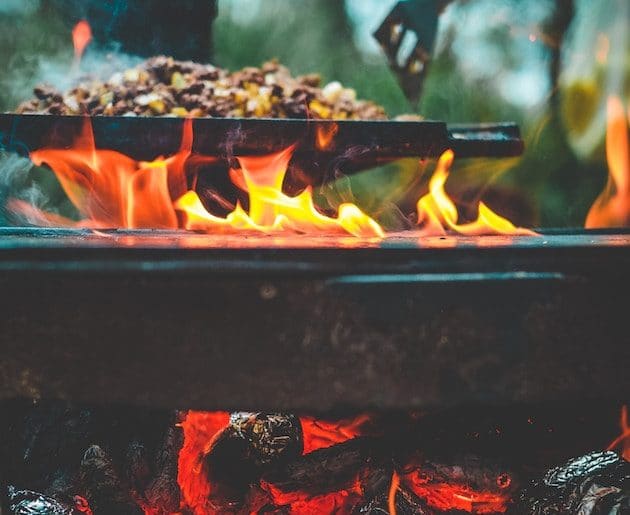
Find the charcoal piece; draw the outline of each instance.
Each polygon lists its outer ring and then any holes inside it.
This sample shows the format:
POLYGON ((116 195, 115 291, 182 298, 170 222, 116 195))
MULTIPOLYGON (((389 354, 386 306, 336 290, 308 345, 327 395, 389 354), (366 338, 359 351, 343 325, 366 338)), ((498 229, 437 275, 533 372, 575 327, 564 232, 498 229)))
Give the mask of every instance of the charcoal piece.
POLYGON ((211 501, 218 505, 239 504, 244 500, 250 485, 255 483, 260 475, 260 471, 253 460, 249 459, 250 449, 248 442, 236 434, 230 426, 220 433, 204 458, 204 472, 211 486, 211 501))
POLYGON ((544 515, 552 513, 578 513, 582 515, 617 514, 630 513, 630 463, 622 459, 615 452, 608 451, 604 452, 595 452, 570 460, 561 466, 550 469, 540 481, 533 482, 531 486, 523 491, 513 513, 521 514, 544 515))
POLYGON ((178 456, 182 443, 183 437, 181 431, 173 427, 169 427, 161 449, 159 449, 154 461, 153 470, 153 480, 144 488, 143 496, 147 504, 152 508, 154 515, 164 515, 177 512, 180 502, 180 490, 177 482, 178 464, 178 456))
POLYGON ((303 438, 300 420, 294 415, 236 412, 231 415, 230 424, 239 436, 246 439, 250 446, 252 458, 257 465, 264 466, 280 459, 288 459, 295 458, 302 454, 303 446, 303 438))
POLYGON ((381 439, 366 437, 358 437, 346 442, 326 448, 316 450, 287 463, 282 464, 274 468, 264 475, 263 479, 284 492, 302 491, 312 495, 318 495, 347 488, 370 467, 381 467, 386 460, 386 453, 381 439))
POLYGON ((18 490, 11 486, 8 489, 10 515, 72 515, 75 513, 73 508, 64 505, 55 499, 30 490, 18 490))
MULTIPOLYGON (((434 511, 429 508, 414 494, 403 487, 399 487, 396 493, 395 498, 396 515, 433 515, 434 511)), ((385 492, 367 501, 368 502, 354 510, 355 515, 390 515, 389 502, 389 492, 385 492)))
POLYGON ((79 470, 78 487, 88 501, 94 515, 106 514, 135 515, 142 515, 142 511, 131 498, 129 491, 120 479, 110 459, 102 448, 96 445, 92 445, 88 448, 83 457, 79 470))
POLYGON ((298 418, 292 415, 265 413, 236 412, 231 415, 229 424, 218 437, 204 459, 206 473, 210 481, 215 487, 212 494, 222 501, 238 502, 243 499, 250 485, 258 481, 265 469, 273 464, 283 463, 296 458, 302 453, 303 443, 301 425, 298 418))

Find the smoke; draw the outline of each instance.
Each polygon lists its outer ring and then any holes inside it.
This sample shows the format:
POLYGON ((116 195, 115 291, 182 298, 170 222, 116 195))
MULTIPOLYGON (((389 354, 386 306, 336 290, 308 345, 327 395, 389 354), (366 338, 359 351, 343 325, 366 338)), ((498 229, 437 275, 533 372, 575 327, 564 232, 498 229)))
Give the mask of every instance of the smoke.
POLYGON ((21 72, 7 74, 1 81, 5 90, 18 104, 32 97, 32 89, 39 84, 47 84, 62 92, 66 91, 80 84, 97 80, 106 82, 114 73, 134 67, 144 60, 139 57, 120 53, 114 44, 107 48, 87 49, 77 70, 72 68, 72 50, 52 56, 41 56, 33 57, 28 67, 21 67, 21 72))
POLYGON ((51 204, 48 188, 37 180, 32 163, 29 159, 0 149, 0 225, 5 226, 31 224, 32 220, 28 220, 11 208, 11 204, 16 200, 30 205, 37 209, 55 213, 59 212, 51 204))

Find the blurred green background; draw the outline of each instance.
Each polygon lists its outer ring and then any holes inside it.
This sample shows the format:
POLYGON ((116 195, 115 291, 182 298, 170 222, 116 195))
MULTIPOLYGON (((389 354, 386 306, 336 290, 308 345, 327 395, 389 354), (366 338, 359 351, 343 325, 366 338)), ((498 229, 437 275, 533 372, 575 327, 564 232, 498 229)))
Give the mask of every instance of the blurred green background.
MULTIPOLYGON (((553 86, 550 71, 554 57, 553 18, 569 2, 545 0, 473 0, 452 4, 442 15, 435 55, 419 106, 408 104, 371 34, 396 2, 388 0, 218 0, 219 14, 213 25, 215 64, 232 70, 276 57, 296 74, 318 71, 325 81, 338 80, 357 91, 359 96, 382 104, 391 116, 414 111, 428 118, 456 122, 517 121, 528 146, 523 158, 506 160, 457 160, 446 188, 465 209, 483 199, 493 208, 525 226, 581 227, 590 205, 604 186, 607 174, 603 145, 605 132, 601 117, 607 93, 629 98, 628 0, 575 1, 573 21, 559 51, 562 58, 559 85, 553 86), (587 143, 581 136, 588 128, 592 136, 587 143)), ((19 102, 31 96, 31 88, 42 79, 63 84, 72 55, 70 30, 77 19, 68 19, 48 0, 0 0, 0 110, 13 110, 19 102)), ((408 215, 416 198, 425 191, 432 164, 418 165, 413 159, 364 173, 319 192, 330 205, 351 195, 364 208, 397 226, 396 218, 408 215)), ((90 47, 96 66, 105 66, 97 50, 90 47)))

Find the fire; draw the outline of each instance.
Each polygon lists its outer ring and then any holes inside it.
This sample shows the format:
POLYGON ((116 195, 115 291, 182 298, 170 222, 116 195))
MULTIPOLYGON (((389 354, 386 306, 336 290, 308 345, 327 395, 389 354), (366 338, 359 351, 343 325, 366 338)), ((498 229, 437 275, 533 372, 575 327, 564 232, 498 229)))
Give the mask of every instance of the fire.
POLYGON ((316 136, 316 140, 317 148, 323 151, 330 150, 334 141, 334 138, 337 133, 339 129, 338 125, 336 123, 332 123, 329 125, 321 125, 317 126, 316 136))
MULTIPOLYGON (((177 216, 170 197, 170 189, 179 189, 184 179, 184 164, 192 146, 192 124, 186 121, 180 152, 167 159, 157 159, 151 162, 138 162, 116 151, 96 149, 90 122, 86 117, 83 129, 72 149, 45 149, 31 153, 31 160, 37 165, 46 164, 51 167, 65 192, 82 217, 78 223, 67 220, 63 225, 93 228, 152 228, 173 229, 178 227, 177 216)), ((13 209, 20 211, 30 219, 40 220, 49 225, 60 225, 61 219, 57 216, 41 212, 13 202, 13 209)))
MULTIPOLYGON (((213 506, 210 500, 213 487, 204 471, 203 458, 211 448, 220 434, 230 423, 230 414, 226 412, 212 412, 188 411, 179 426, 183 429, 183 445, 178 456, 178 482, 181 493, 181 508, 183 512, 198 515, 222 513, 221 508, 213 506)), ((362 497, 363 493, 359 477, 350 484, 341 485, 339 490, 311 496, 302 491, 286 492, 263 480, 259 484, 251 485, 253 498, 265 493, 275 506, 290 506, 290 513, 300 514, 341 513, 350 512, 362 497)), ((363 428, 370 420, 369 415, 361 415, 354 418, 336 421, 326 421, 308 417, 300 417, 304 442, 304 454, 326 447, 349 440, 364 433, 363 428)))
POLYGON ((389 515, 397 515, 396 502, 396 495, 398 491, 400 484, 400 478, 397 472, 395 470, 392 474, 388 496, 388 505, 389 515))
MULTIPOLYGON (((340 205, 336 214, 324 213, 315 205, 312 188, 307 186, 299 195, 291 196, 283 192, 283 182, 296 146, 292 146, 270 155, 254 157, 237 156, 238 168, 230 170, 230 178, 235 187, 245 192, 249 201, 247 210, 239 203, 224 217, 209 213, 194 188, 198 165, 216 160, 212 157, 193 154, 193 131, 191 119, 185 120, 180 150, 169 157, 159 157, 149 162, 137 161, 117 151, 96 148, 90 121, 86 116, 82 131, 70 149, 47 148, 31 152, 31 159, 37 165, 46 164, 52 169, 69 199, 78 211, 81 220, 75 221, 39 209, 20 200, 10 200, 7 207, 36 225, 78 227, 97 229, 119 228, 132 229, 184 229, 215 234, 239 234, 244 232, 277 236, 286 235, 339 236, 350 235, 368 241, 377 241, 387 236, 382 227, 355 204, 347 202, 340 205)), ((534 235, 532 231, 514 226, 511 222, 497 214, 483 203, 479 204, 477 221, 460 224, 457 208, 444 188, 455 155, 449 149, 439 159, 427 193, 416 203, 421 236, 441 235, 451 232, 466 235, 534 235)))
POLYGON ((607 450, 618 450, 620 455, 626 460, 630 462, 630 424, 628 412, 628 406, 624 405, 621 410, 620 421, 621 434, 610 443, 607 450))
POLYGON ((72 31, 72 37, 75 56, 75 60, 79 62, 87 46, 90 42, 92 38, 92 33, 91 28, 86 20, 80 20, 74 27, 72 31))
POLYGON ((517 235, 535 235, 533 231, 527 229, 516 227, 508 220, 495 213, 481 201, 479 204, 477 221, 462 224, 458 223, 459 214, 456 207, 445 191, 445 184, 449 174, 449 170, 454 159, 454 153, 450 150, 446 150, 439 159, 436 170, 429 183, 429 193, 420 198, 417 204, 418 222, 422 229, 423 234, 430 235, 439 235, 446 234, 446 228, 468 236, 477 235, 502 234, 517 235))
POLYGON ((608 98, 607 109, 606 153, 609 171, 608 181, 604 189, 592 206, 587 216, 585 224, 586 228, 610 227, 627 226, 630 222, 630 157, 628 129, 628 120, 630 120, 630 109, 626 115, 622 101, 619 97, 612 96, 608 98))
POLYGON ((300 233, 349 233, 355 236, 383 238, 384 233, 381 227, 354 204, 345 203, 340 206, 337 217, 330 217, 320 213, 314 205, 311 188, 307 187, 303 192, 294 197, 290 197, 282 192, 282 185, 294 148, 290 147, 282 151, 265 157, 239 157, 240 171, 232 170, 231 176, 233 181, 248 193, 250 204, 248 214, 239 205, 224 219, 210 214, 203 206, 196 192, 190 191, 176 201, 175 208, 184 213, 186 221, 184 228, 212 232, 234 229, 257 231, 270 234, 288 231, 300 233))

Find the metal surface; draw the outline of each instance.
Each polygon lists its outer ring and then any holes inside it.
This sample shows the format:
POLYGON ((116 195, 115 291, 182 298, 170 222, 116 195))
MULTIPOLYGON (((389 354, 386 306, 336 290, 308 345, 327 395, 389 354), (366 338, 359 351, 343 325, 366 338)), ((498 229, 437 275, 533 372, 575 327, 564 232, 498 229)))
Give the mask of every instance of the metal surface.
POLYGON ((356 409, 420 408, 452 405, 616 398, 630 391, 627 297, 630 286, 630 235, 589 233, 535 237, 430 238, 402 237, 350 245, 344 240, 310 240, 258 238, 223 238, 167 232, 107 232, 7 229, 0 232, 0 304, 4 318, 0 333, 0 399, 21 396, 168 406, 233 409, 325 410, 337 407, 356 409))
MULTIPOLYGON (((216 157, 263 154, 279 151, 297 142, 295 155, 316 161, 350 152, 347 158, 371 164, 403 157, 436 157, 449 147, 460 157, 500 157, 520 155, 524 150, 518 127, 513 123, 449 126, 439 121, 389 121, 262 119, 197 118, 193 120, 193 152, 216 157)), ((168 117, 90 117, 97 147, 120 151, 137 159, 146 160, 176 152, 180 146, 184 120, 168 117)), ((87 119, 79 116, 30 115, 0 114, 0 147, 26 155, 31 151, 45 147, 66 148, 71 146, 87 119)))

